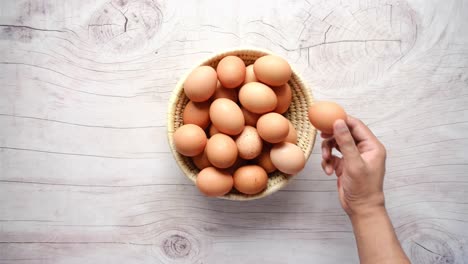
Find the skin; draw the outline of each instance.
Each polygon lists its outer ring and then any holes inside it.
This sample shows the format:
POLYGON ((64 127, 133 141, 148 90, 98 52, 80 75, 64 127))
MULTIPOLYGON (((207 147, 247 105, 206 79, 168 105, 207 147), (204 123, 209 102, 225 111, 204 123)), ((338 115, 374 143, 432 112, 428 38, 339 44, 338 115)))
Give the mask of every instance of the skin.
POLYGON ((363 122, 348 115, 347 120, 337 120, 334 124, 334 134, 321 134, 324 139, 322 146, 322 167, 325 173, 330 176, 334 173, 337 177, 337 185, 340 203, 351 220, 357 244, 361 264, 376 263, 396 263, 400 264, 410 263, 397 238, 385 207, 385 202, 383 190, 383 183, 385 172, 386 149, 383 145, 363 122), (332 154, 333 147, 342 153, 342 158, 332 154))

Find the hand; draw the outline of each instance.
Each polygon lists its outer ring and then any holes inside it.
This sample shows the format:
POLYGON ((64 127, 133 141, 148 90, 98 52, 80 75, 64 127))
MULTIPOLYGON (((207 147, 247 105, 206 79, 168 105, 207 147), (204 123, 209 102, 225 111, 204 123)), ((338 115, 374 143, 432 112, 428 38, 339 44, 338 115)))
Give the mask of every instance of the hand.
POLYGON ((334 135, 321 134, 325 139, 322 144, 322 167, 326 174, 331 175, 334 171, 338 178, 337 183, 340 201, 343 208, 350 217, 356 215, 373 213, 374 211, 384 209, 383 182, 385 171, 386 150, 382 144, 362 121, 349 116, 346 121, 340 120, 334 122, 334 135), (336 148, 342 154, 341 158, 332 154, 332 148, 336 148))

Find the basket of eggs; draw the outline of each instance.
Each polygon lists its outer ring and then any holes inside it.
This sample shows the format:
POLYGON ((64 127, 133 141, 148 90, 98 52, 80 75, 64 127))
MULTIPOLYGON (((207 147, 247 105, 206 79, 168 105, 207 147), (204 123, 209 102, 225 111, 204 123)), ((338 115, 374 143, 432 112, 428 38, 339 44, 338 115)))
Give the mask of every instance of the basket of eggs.
POLYGON ((267 51, 254 49, 242 49, 223 52, 210 58, 198 65, 179 81, 169 102, 168 121, 168 140, 176 161, 186 176, 193 181, 201 192, 208 196, 234 200, 249 200, 261 198, 273 193, 285 186, 292 177, 303 169, 314 145, 316 131, 309 121, 308 110, 313 104, 313 98, 308 88, 286 60, 267 51))

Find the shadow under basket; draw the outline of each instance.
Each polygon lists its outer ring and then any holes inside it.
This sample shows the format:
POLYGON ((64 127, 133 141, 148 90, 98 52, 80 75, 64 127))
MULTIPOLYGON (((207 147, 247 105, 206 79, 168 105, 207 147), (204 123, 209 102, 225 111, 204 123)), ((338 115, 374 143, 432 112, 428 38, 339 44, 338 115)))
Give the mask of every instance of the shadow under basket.
MULTIPOLYGON (((168 137, 170 148, 177 163, 184 173, 195 184, 197 175, 200 171, 194 164, 191 158, 183 156, 176 151, 173 139, 173 135, 176 129, 183 125, 183 111, 189 100, 184 94, 183 85, 188 75, 194 68, 204 65, 210 66, 215 69, 221 59, 227 56, 232 55, 239 57, 245 62, 246 66, 254 63, 256 59, 265 55, 274 54, 268 51, 257 49, 240 49, 223 52, 215 55, 192 68, 177 84, 170 99, 168 113, 168 137)), ((316 130, 310 123, 308 117, 308 109, 313 103, 313 98, 310 91, 299 76, 293 69, 293 73, 289 82, 292 92, 292 101, 288 111, 283 115, 289 119, 297 131, 297 144, 303 151, 307 160, 311 153, 315 142, 316 130)), ((269 174, 269 178, 267 188, 263 191, 254 195, 248 195, 240 193, 234 189, 226 195, 218 197, 223 199, 243 201, 257 199, 268 196, 284 187, 295 176, 283 174, 279 170, 269 174)))

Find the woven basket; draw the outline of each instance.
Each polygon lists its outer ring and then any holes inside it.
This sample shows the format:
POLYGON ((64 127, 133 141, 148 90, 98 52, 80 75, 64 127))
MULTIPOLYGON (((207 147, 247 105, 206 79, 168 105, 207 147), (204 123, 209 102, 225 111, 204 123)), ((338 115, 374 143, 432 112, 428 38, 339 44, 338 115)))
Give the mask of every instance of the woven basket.
MULTIPOLYGON (((297 73, 293 70, 292 76, 289 82, 292 92, 292 101, 288 111, 284 114, 292 123, 297 131, 298 140, 297 144, 303 151, 307 160, 311 154, 315 140, 316 131, 310 123, 308 119, 308 108, 313 104, 313 98, 309 90, 297 73)), ((185 95, 183 89, 183 85, 188 75, 193 69, 191 69, 177 84, 169 102, 168 119, 168 138, 170 147, 176 161, 184 173, 195 184, 197 175, 200 171, 194 164, 190 158, 183 156, 176 151, 173 139, 173 134, 176 129, 183 125, 183 110, 189 101, 185 95)), ((294 177, 277 171, 269 174, 268 186, 263 192, 253 195, 246 195, 233 190, 229 193, 218 198, 243 201, 261 198, 269 195, 281 189, 294 177)), ((255 49, 244 49, 232 50, 220 53, 195 66, 194 68, 204 65, 212 66, 215 69, 222 58, 229 55, 234 55, 244 60, 246 66, 254 63, 255 60, 262 56, 273 53, 265 50, 255 49)))

